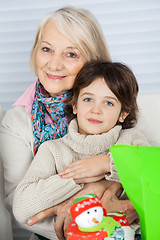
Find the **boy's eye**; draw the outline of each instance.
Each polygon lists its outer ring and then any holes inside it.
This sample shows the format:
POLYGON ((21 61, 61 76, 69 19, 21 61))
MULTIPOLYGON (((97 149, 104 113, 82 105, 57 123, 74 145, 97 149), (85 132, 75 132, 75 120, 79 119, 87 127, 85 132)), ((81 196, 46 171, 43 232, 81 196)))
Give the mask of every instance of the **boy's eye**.
POLYGON ((84 101, 87 102, 91 102, 93 100, 90 98, 85 98, 84 101))
POLYGON ((113 106, 113 104, 109 101, 107 101, 104 103, 108 106, 113 106))

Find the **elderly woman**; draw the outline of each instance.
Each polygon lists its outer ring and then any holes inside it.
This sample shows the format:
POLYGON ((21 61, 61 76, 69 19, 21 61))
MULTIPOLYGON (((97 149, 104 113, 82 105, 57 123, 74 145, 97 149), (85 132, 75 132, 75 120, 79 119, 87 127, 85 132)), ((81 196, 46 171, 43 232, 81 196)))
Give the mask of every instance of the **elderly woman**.
MULTIPOLYGON (((86 62, 96 59, 106 60, 111 61, 110 56, 105 43, 104 37, 98 23, 92 14, 85 10, 66 7, 51 13, 42 20, 38 29, 35 41, 31 55, 31 66, 38 79, 25 92, 16 102, 13 108, 7 112, 3 120, 0 134, 2 150, 1 151, 4 167, 4 172, 6 184, 6 201, 7 205, 12 215, 12 207, 14 192, 17 185, 25 174, 37 151, 40 145, 45 141, 62 137, 67 133, 68 129, 69 120, 66 113, 68 109, 65 102, 70 95, 71 91, 76 75, 86 62)), ((67 201, 43 211, 28 221, 28 225, 23 223, 22 227, 36 233, 39 239, 44 239, 41 235, 51 239, 64 239, 62 228, 66 229, 69 217, 68 210, 72 201, 72 197, 67 201), (45 221, 37 222, 45 218, 45 221)), ((84 189, 78 188, 71 195, 91 192, 96 194, 101 198, 105 190, 111 183, 104 180, 98 182, 85 184, 84 189)), ((105 199, 110 205, 113 199, 115 209, 117 205, 120 211, 120 207, 126 210, 133 206, 127 202, 117 201, 116 193, 120 186, 118 185, 111 185, 113 188, 109 188, 108 194, 105 194, 105 199)), ((97 156, 101 158, 106 156, 97 156)))

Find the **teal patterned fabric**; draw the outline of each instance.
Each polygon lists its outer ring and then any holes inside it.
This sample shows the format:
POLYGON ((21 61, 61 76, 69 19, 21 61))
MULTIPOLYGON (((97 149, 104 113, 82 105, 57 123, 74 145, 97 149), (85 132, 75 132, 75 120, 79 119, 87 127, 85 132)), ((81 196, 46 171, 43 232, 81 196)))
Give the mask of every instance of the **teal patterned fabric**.
POLYGON ((71 92, 71 91, 68 92, 62 95, 55 97, 50 97, 49 93, 45 90, 39 80, 37 82, 35 98, 33 103, 32 114, 32 118, 33 132, 35 139, 33 151, 36 153, 40 144, 48 140, 57 139, 63 137, 68 131, 69 120, 67 118, 64 110, 66 106, 66 101, 69 96, 70 96, 71 92), (46 124, 45 121, 45 115, 48 114, 52 120, 52 124, 46 124))

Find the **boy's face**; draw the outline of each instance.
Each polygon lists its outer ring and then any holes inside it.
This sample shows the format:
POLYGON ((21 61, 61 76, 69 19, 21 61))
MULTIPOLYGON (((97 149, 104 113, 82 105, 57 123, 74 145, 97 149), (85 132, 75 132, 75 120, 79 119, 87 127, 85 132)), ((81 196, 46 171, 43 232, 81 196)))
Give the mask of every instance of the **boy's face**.
POLYGON ((123 122, 128 114, 126 113, 121 113, 121 104, 117 98, 113 93, 108 87, 103 78, 99 78, 92 82, 88 87, 81 89, 76 106, 73 106, 73 110, 74 114, 77 114, 77 118, 79 129, 79 133, 87 135, 90 134, 100 134, 108 131, 114 127, 116 125, 117 121, 123 122))

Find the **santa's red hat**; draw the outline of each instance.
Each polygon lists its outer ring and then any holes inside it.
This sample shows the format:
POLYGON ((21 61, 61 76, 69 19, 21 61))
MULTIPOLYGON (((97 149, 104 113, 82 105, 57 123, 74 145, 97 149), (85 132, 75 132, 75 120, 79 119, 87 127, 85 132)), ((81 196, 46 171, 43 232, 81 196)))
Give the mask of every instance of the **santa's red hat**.
POLYGON ((73 220, 75 220, 75 218, 83 212, 93 207, 101 207, 103 208, 101 203, 99 199, 96 195, 92 194, 87 194, 75 199, 74 202, 74 203, 71 208, 72 209, 70 209, 73 220))

